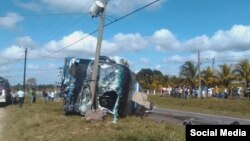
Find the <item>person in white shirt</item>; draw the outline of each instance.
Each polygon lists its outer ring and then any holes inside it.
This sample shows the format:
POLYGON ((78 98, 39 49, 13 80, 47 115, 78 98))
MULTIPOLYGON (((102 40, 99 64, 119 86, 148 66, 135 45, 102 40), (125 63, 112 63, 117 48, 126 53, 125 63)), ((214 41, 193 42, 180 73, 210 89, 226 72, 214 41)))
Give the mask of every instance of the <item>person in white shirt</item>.
POLYGON ((16 95, 17 97, 16 91, 11 91, 11 98, 12 104, 16 104, 16 95))
POLYGON ((205 98, 206 96, 206 92, 204 88, 202 90, 202 98, 205 98))
POLYGON ((209 88, 208 91, 208 97, 211 97, 212 95, 212 88, 209 88))
POLYGON ((55 93, 53 91, 50 93, 51 97, 51 101, 54 101, 55 93))
POLYGON ((18 90, 17 94, 19 98, 19 105, 21 108, 24 101, 24 92, 22 90, 18 90))

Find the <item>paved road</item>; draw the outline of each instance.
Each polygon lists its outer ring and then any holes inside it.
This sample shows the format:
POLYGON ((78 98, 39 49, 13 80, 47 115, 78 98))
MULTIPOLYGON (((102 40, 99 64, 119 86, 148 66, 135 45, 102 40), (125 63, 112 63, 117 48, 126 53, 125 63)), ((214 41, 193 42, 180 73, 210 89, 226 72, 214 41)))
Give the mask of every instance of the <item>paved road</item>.
POLYGON ((250 119, 246 119, 238 118, 223 116, 218 116, 214 115, 197 113, 191 112, 187 112, 169 109, 165 109, 155 108, 147 114, 148 118, 153 119, 157 121, 172 121, 183 124, 181 123, 185 122, 183 121, 192 120, 193 125, 194 124, 203 125, 218 125, 229 124, 235 121, 237 121, 242 125, 250 125, 250 119))

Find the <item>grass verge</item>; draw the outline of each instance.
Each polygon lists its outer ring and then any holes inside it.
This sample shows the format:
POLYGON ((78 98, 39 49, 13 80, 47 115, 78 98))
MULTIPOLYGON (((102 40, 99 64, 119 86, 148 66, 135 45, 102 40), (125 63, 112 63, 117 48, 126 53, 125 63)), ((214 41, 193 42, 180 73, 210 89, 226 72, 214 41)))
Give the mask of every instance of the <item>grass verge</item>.
POLYGON ((216 98, 206 99, 200 99, 192 98, 188 99, 169 97, 161 97, 158 95, 150 95, 149 98, 154 104, 155 105, 160 108, 166 108, 179 110, 197 112, 211 114, 236 117, 245 118, 249 118, 250 120, 250 109, 249 104, 250 106, 250 100, 244 99, 239 100, 231 99, 220 99, 216 98))
POLYGON ((113 124, 111 116, 106 117, 104 121, 97 122, 93 123, 86 122, 82 117, 76 115, 68 116, 64 116, 62 109, 62 102, 48 102, 45 104, 38 100, 38 102, 30 106, 27 101, 21 109, 18 105, 10 105, 6 108, 5 125, 3 138, 4 137, 5 141, 86 141, 146 141, 181 141, 185 140, 185 126, 177 125, 173 123, 157 123, 151 120, 145 118, 135 117, 129 117, 120 119, 117 124, 113 124))

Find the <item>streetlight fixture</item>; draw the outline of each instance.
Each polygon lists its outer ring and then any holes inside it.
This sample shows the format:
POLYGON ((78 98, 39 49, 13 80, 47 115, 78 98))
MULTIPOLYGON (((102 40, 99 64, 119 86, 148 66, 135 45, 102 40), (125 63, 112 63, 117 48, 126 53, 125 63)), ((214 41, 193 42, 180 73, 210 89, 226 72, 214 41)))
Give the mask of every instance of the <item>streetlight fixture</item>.
POLYGON ((96 99, 97 99, 96 93, 98 69, 99 67, 99 60, 101 48, 103 34, 103 30, 105 19, 106 6, 107 2, 106 0, 96 0, 93 4, 90 10, 90 15, 91 13, 92 17, 98 17, 96 16, 100 15, 100 19, 99 30, 97 43, 96 48, 94 64, 93 69, 92 79, 91 84, 92 100, 92 109, 97 110, 97 103, 96 99))
POLYGON ((97 17, 101 12, 102 14, 106 5, 106 1, 104 0, 96 0, 93 4, 91 8, 90 9, 90 15, 91 13, 92 17, 97 17))

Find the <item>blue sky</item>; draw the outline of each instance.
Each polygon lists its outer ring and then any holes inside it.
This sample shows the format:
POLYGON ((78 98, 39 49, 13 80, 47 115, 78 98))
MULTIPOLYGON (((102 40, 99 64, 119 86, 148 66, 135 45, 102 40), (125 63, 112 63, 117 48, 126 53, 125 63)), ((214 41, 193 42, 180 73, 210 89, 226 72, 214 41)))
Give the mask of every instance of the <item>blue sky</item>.
MULTIPOLYGON (((197 51, 201 52, 202 69, 212 65, 212 58, 215 57, 215 67, 223 63, 233 64, 242 59, 250 59, 250 0, 161 0, 147 8, 133 14, 105 28, 102 47, 102 55, 106 55, 117 60, 124 58, 130 62, 132 71, 138 72, 142 68, 148 68, 160 70, 167 75, 178 75, 180 66, 186 61, 192 61, 197 62, 197 51)), ((93 2, 93 0, 16 0, 2 0, 0 6, 0 54, 0 76, 4 76, 14 85, 18 83, 22 83, 23 75, 23 68, 24 48, 28 46, 27 78, 36 77, 39 84, 52 84, 60 80, 58 68, 63 66, 64 58, 70 56, 85 58, 90 58, 94 56, 97 36, 97 33, 66 49, 55 54, 47 56, 75 42, 98 28, 99 22, 99 18, 91 18, 88 12, 93 2), (66 13, 86 13, 84 14, 64 14, 66 13), (54 13, 62 15, 49 15, 54 13)), ((109 0, 107 7, 106 23, 110 22, 155 0, 109 0)))

